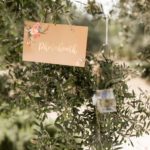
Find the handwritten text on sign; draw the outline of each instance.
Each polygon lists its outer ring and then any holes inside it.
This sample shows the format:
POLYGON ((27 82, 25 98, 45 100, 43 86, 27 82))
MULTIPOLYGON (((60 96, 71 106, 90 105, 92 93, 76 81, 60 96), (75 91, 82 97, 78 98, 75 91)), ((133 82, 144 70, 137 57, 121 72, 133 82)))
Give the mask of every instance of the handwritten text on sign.
POLYGON ((73 66, 77 66, 84 67, 85 63, 86 51, 87 37, 88 31, 88 27, 77 26, 67 25, 63 25, 57 24, 57 25, 45 23, 27 22, 25 22, 24 34, 23 53, 23 60, 25 61, 40 62, 46 63, 57 64, 73 66))

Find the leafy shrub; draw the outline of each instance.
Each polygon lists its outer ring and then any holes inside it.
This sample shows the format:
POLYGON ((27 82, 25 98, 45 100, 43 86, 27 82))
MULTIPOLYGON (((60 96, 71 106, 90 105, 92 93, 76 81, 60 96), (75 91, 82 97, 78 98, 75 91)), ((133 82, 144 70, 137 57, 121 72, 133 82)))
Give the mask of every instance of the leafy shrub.
POLYGON ((143 132, 147 133, 148 123, 144 121, 149 117, 149 104, 148 102, 146 108, 143 99, 136 99, 134 92, 128 92, 128 87, 125 81, 128 75, 129 71, 127 67, 123 65, 114 64, 111 60, 105 58, 104 60, 99 60, 91 55, 87 56, 88 60, 85 68, 78 68, 55 65, 36 63, 27 63, 24 65, 19 64, 13 67, 9 74, 13 77, 14 84, 13 82, 12 85, 14 92, 12 104, 20 105, 20 107, 29 107, 36 112, 37 116, 41 121, 39 125, 41 131, 37 133, 39 138, 37 139, 45 149, 49 149, 50 147, 54 147, 58 149, 62 149, 66 147, 69 149, 83 148, 85 146, 99 148, 98 135, 98 127, 96 119, 95 109, 91 102, 91 97, 96 89, 113 88, 114 90, 117 103, 117 112, 105 114, 99 114, 100 122, 99 122, 101 129, 101 140, 105 149, 111 149, 111 148, 121 144, 129 136, 141 136, 143 132), (48 113, 57 112, 58 116, 54 124, 58 130, 57 137, 56 135, 53 139, 49 134, 43 123, 48 113), (93 75, 91 61, 95 61, 99 66, 100 76, 93 75), (140 123, 144 123, 144 126, 140 123))

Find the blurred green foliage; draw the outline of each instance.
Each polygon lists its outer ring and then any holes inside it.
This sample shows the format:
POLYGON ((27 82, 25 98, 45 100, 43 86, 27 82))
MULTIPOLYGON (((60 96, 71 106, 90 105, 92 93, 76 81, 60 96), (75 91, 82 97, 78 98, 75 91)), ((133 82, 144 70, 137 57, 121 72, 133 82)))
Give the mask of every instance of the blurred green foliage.
POLYGON ((87 47, 87 51, 90 51, 94 53, 94 52, 101 51, 101 48, 104 42, 105 36, 105 25, 104 20, 95 20, 94 22, 92 18, 88 18, 87 16, 83 16, 82 18, 81 14, 79 14, 80 18, 78 17, 74 18, 73 23, 73 24, 78 25, 88 26, 88 36, 87 47))
POLYGON ((136 53, 133 54, 137 56, 135 58, 141 60, 140 65, 137 66, 138 69, 139 67, 143 77, 150 77, 150 56, 149 58, 150 52, 149 48, 150 46, 149 44, 150 40, 149 36, 150 34, 150 20, 149 22, 150 14, 150 1, 148 0, 140 0, 136 1, 134 0, 130 1, 126 0, 121 0, 120 3, 120 16, 121 22, 124 26, 124 35, 126 43, 129 45, 128 48, 129 49, 136 52, 136 53), (129 21, 130 23, 130 24, 128 23, 129 21))
POLYGON ((141 60, 140 65, 140 67, 138 64, 137 69, 139 66, 139 70, 140 69, 142 73, 142 77, 146 77, 145 78, 147 77, 150 81, 150 45, 146 45, 148 46, 144 47, 144 50, 143 47, 139 54, 139 59, 141 60))
POLYGON ((10 105, 6 103, 1 103, 0 110, 0 150, 32 150, 34 149, 34 145, 31 143, 31 139, 35 138, 34 129, 35 115, 33 112, 25 110, 21 110, 18 108, 10 108, 10 105))
POLYGON ((9 94, 11 89, 9 85, 9 83, 8 76, 4 75, 0 75, 0 97, 1 99, 5 99, 7 101, 9 98, 9 94))

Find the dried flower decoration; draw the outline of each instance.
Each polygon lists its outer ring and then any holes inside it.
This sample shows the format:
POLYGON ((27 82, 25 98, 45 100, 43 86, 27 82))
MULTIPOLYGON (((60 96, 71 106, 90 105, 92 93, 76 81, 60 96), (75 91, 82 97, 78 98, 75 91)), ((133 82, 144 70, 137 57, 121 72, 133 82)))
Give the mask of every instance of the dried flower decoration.
POLYGON ((40 35, 40 34, 44 34, 48 29, 48 27, 44 30, 42 32, 42 29, 40 23, 37 23, 31 27, 27 27, 26 31, 28 32, 28 36, 27 45, 30 46, 34 40, 35 39, 41 36, 40 35))

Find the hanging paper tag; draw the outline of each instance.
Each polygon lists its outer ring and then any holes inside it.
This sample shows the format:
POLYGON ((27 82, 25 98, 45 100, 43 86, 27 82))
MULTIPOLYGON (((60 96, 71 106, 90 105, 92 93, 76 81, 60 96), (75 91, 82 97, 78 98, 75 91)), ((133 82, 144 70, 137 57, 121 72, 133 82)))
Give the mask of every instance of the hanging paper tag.
POLYGON ((116 104, 115 95, 114 97, 113 89, 106 89, 104 90, 97 90, 92 99, 93 101, 93 105, 97 105, 97 108, 100 113, 111 112, 112 112, 116 111, 116 104))
POLYGON ((45 23, 29 22, 25 22, 24 34, 23 51, 23 60, 25 61, 40 62, 46 63, 57 64, 73 66, 84 67, 85 63, 84 59, 86 58, 86 48, 88 31, 88 27, 82 26, 65 25, 59 24, 54 25, 54 24, 45 23))

